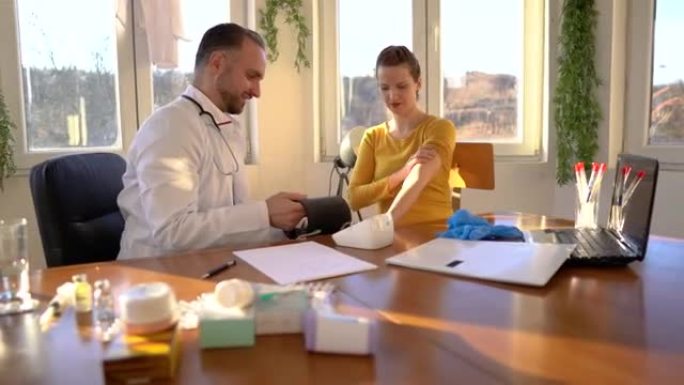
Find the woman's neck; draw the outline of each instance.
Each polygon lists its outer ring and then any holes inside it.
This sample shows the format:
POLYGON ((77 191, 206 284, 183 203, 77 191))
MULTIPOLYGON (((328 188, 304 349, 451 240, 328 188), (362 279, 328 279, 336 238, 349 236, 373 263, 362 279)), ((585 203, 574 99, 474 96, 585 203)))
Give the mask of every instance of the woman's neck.
POLYGON ((426 115, 423 111, 416 107, 411 112, 404 115, 394 115, 393 120, 393 127, 390 128, 400 136, 406 136, 424 119, 426 115))

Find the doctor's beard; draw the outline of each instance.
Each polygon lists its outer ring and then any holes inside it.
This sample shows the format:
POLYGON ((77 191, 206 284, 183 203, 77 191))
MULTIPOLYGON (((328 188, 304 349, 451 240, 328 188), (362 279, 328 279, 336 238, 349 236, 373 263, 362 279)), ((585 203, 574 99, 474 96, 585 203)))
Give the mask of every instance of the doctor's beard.
POLYGON ((231 83, 229 78, 231 74, 231 71, 225 71, 216 78, 216 87, 222 102, 223 106, 218 106, 225 112, 231 114, 240 114, 243 110, 245 105, 245 101, 242 96, 242 92, 231 91, 231 88, 237 88, 235 87, 231 87, 231 83))
POLYGON ((219 93, 223 102, 224 106, 224 112, 231 114, 240 114, 243 110, 245 105, 245 101, 240 95, 236 95, 225 90, 221 90, 219 93))

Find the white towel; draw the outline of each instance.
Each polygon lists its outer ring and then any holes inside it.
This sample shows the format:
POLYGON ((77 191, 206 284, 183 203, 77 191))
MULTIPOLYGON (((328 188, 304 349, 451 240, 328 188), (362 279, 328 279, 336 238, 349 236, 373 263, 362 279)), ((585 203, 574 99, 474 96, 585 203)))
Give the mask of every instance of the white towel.
MULTIPOLYGON (((146 33, 150 59, 158 68, 167 69, 176 68, 178 64, 178 39, 189 40, 185 37, 181 1, 183 0, 134 0, 138 25, 144 29, 146 33)), ((117 0, 116 18, 125 26, 127 21, 128 6, 129 0, 117 0)))
POLYGON ((115 16, 117 20, 121 23, 121 25, 125 27, 127 22, 128 8, 129 0, 117 0, 116 3, 116 12, 115 16))

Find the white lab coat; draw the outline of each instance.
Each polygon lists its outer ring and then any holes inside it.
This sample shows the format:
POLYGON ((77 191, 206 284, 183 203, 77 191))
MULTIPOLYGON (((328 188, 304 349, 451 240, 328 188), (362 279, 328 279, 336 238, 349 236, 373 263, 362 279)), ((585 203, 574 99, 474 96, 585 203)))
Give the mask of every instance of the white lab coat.
POLYGON ((190 86, 183 92, 194 99, 220 123, 231 120, 231 124, 221 126, 221 134, 207 116, 200 117, 199 108, 190 101, 180 97, 155 112, 144 123, 136 135, 128 154, 126 171, 123 177, 124 188, 118 197, 118 204, 126 222, 118 258, 127 259, 161 255, 199 249, 229 245, 247 232, 269 231, 269 218, 265 201, 249 202, 247 181, 244 164, 246 141, 238 126, 238 122, 218 109, 209 99, 196 88, 190 86), (226 144, 221 138, 222 133, 234 153, 237 165, 226 144))

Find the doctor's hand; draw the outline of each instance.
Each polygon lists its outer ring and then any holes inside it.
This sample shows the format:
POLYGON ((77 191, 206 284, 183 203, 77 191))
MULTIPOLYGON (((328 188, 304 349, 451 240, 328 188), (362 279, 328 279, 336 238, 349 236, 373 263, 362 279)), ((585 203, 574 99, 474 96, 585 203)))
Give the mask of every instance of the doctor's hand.
POLYGON ((306 198, 306 195, 297 193, 281 192, 266 199, 270 225, 283 230, 292 230, 305 215, 304 207, 298 201, 306 198))

